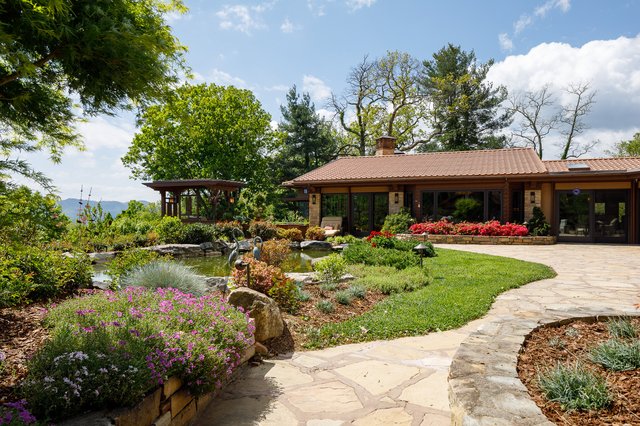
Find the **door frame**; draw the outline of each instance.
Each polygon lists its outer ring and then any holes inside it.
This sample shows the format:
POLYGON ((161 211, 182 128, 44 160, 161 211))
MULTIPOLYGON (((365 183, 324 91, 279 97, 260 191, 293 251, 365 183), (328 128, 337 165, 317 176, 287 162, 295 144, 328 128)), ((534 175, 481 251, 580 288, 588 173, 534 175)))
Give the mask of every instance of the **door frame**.
POLYGON ((349 213, 351 220, 349 226, 349 230, 350 234, 358 237, 361 236, 366 236, 370 234, 370 232, 374 230, 374 220, 375 200, 375 196, 379 194, 384 194, 387 200, 387 211, 386 215, 388 215, 388 192, 359 192, 357 193, 351 193, 349 197, 349 213), (368 219, 368 224, 366 233, 358 232, 355 229, 355 216, 354 212, 356 204, 352 201, 354 196, 367 196, 368 200, 368 209, 367 213, 368 219))

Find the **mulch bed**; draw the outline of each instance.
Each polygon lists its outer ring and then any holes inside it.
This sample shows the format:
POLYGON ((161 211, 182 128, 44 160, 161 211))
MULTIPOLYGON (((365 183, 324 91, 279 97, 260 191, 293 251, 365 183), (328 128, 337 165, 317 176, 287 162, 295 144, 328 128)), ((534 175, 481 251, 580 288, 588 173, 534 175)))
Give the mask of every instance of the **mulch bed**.
POLYGON ((0 404, 19 399, 15 393, 17 384, 26 377, 27 372, 26 363, 43 344, 48 337, 48 333, 41 323, 46 313, 47 303, 36 303, 31 305, 12 308, 0 308, 0 351, 6 358, 0 365, 0 404))
MULTIPOLYGON (((318 284, 307 284, 303 289, 312 296, 308 301, 300 303, 300 308, 294 315, 283 311, 283 318, 286 324, 284 334, 280 337, 268 340, 265 344, 272 354, 282 354, 305 349, 304 345, 308 342, 307 332, 311 329, 317 329, 328 323, 338 323, 363 314, 387 296, 381 293, 368 290, 364 299, 355 298, 350 305, 339 304, 334 298, 335 291, 323 292, 318 284), (314 306, 321 300, 329 300, 333 303, 335 310, 330 313, 323 313, 314 306)), ((337 291, 349 288, 350 282, 339 284, 337 291)))
MULTIPOLYGON (((528 338, 519 357, 518 372, 520 379, 526 386, 532 398, 551 422, 561 425, 640 425, 640 370, 621 372, 610 371, 588 361, 589 351, 600 343, 610 339, 606 321, 590 322, 579 320, 565 325, 544 327, 537 330, 528 338), (558 362, 571 365, 579 360, 583 365, 606 378, 607 383, 614 397, 613 405, 606 410, 587 412, 563 412, 559 404, 548 401, 539 388, 537 382, 537 373, 555 366, 558 362)), ((632 320, 640 330, 640 317, 632 320)))

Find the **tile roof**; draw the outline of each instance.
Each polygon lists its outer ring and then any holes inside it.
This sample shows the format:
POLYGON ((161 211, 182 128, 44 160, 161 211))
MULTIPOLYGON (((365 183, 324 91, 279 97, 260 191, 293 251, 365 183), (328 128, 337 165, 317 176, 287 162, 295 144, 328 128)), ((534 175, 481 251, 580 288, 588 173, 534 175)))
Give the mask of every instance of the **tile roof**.
POLYGON ((537 175, 546 174, 547 170, 532 148, 515 148, 494 150, 439 152, 416 154, 351 157, 341 157, 327 164, 285 183, 289 185, 303 184, 326 183, 342 181, 389 180, 401 180, 437 177, 463 177, 518 176, 537 175))
POLYGON ((575 172, 575 171, 569 169, 567 165, 574 164, 583 164, 589 166, 589 170, 581 171, 581 173, 590 172, 621 172, 640 171, 640 157, 617 157, 613 158, 580 159, 564 160, 548 160, 542 161, 550 173, 575 172))

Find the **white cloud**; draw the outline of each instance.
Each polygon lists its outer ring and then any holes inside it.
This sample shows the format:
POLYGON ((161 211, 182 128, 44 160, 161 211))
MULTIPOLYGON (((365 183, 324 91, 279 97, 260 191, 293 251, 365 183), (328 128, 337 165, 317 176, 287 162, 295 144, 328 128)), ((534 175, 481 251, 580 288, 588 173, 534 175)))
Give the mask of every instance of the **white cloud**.
POLYGON ((165 13, 165 18, 166 20, 169 24, 174 23, 178 21, 187 21, 192 19, 193 15, 190 13, 181 13, 173 11, 166 14, 165 13))
POLYGON ((512 50, 514 46, 513 42, 509 36, 505 33, 501 33, 498 37, 501 49, 504 51, 510 51, 512 50))
POLYGON ((303 91, 308 92, 313 100, 317 102, 327 100, 331 95, 331 90, 329 86, 325 84, 322 80, 314 76, 310 75, 304 75, 303 80, 303 91))
POLYGON ((325 15, 325 11, 326 5, 325 0, 308 0, 307 5, 312 14, 316 15, 316 16, 320 17, 325 15))
POLYGON ((295 31, 300 29, 300 27, 289 20, 288 16, 283 22, 280 27, 281 31, 284 33, 291 33, 295 31))
POLYGON ((536 19, 544 19, 549 12, 554 9, 559 9, 564 13, 569 11, 571 4, 570 5, 571 0, 547 0, 546 2, 534 8, 533 12, 522 14, 513 24, 513 32, 512 37, 505 33, 499 34, 499 42, 503 50, 511 50, 513 47, 513 36, 517 36, 534 23, 536 19), (510 46, 509 48, 505 48, 505 46, 510 46))
POLYGON ((268 92, 287 92, 289 89, 289 87, 285 85, 272 85, 274 86, 265 87, 262 89, 268 92))
POLYGON ((126 149, 132 141, 135 130, 134 126, 130 122, 119 119, 106 119, 102 117, 93 117, 77 126, 78 132, 83 135, 87 152, 98 149, 104 148, 113 149, 126 149))
POLYGON ((589 83, 592 89, 596 91, 595 103, 591 112, 585 119, 590 128, 581 138, 586 142, 599 138, 602 143, 592 154, 603 155, 613 142, 623 139, 630 139, 640 126, 638 119, 640 115, 640 34, 634 38, 621 37, 613 40, 594 40, 577 48, 565 43, 543 43, 530 50, 527 54, 509 56, 493 66, 487 78, 495 83, 505 85, 511 93, 522 91, 535 91, 547 84, 559 103, 565 103, 570 100, 563 90, 571 83, 589 83))
POLYGON ((239 77, 230 74, 224 71, 214 68, 206 74, 202 74, 198 72, 193 72, 193 81, 198 84, 207 82, 211 82, 220 85, 232 85, 241 88, 250 88, 246 81, 239 77))
POLYGON ((365 7, 370 7, 377 1, 375 0, 347 0, 346 5, 352 10, 350 11, 355 11, 365 7))
POLYGON ((271 9, 275 3, 274 1, 253 6, 249 6, 241 4, 231 5, 226 5, 215 14, 219 20, 219 27, 226 30, 236 30, 244 33, 248 35, 254 30, 264 29, 267 27, 263 20, 261 15, 266 11, 271 9))

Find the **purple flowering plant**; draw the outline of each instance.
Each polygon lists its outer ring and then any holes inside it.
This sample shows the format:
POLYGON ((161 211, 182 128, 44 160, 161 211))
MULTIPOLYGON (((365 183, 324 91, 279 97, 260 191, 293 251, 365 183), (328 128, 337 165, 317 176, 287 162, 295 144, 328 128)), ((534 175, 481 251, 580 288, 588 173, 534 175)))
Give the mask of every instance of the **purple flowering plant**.
POLYGON ((198 297, 171 288, 150 290, 138 287, 130 287, 118 292, 99 292, 65 301, 50 311, 45 324, 51 328, 51 339, 32 360, 23 389, 36 416, 57 421, 63 412, 65 418, 85 411, 111 407, 133 405, 139 401, 151 390, 171 376, 177 376, 184 382, 193 394, 197 395, 222 387, 237 366, 245 349, 253 343, 254 326, 247 314, 230 305, 216 293, 198 297))
POLYGON ((4 426, 33 425, 37 424, 36 418, 31 414, 27 408, 27 404, 26 400, 19 400, 21 401, 11 402, 0 405, 0 425, 4 426))

